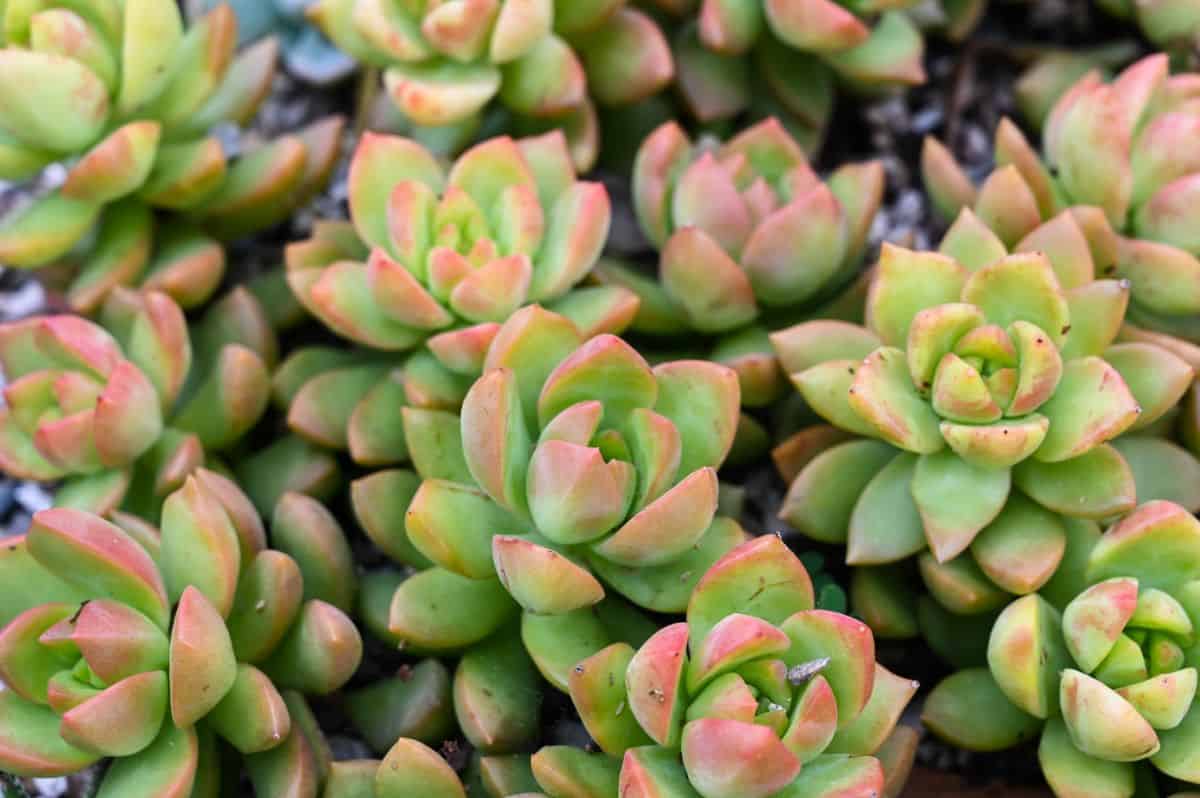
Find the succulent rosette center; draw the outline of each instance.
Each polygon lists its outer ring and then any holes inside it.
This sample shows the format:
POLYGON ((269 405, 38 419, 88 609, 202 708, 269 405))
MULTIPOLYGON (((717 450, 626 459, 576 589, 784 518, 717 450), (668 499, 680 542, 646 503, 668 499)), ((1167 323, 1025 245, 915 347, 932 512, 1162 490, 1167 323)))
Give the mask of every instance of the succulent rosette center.
MULTIPOLYGON (((1004 328, 988 322, 979 306, 964 304, 945 304, 923 310, 913 318, 905 360, 911 380, 938 420, 938 431, 945 443, 963 459, 983 467, 1013 467, 1040 448, 1050 427, 1048 419, 1036 411, 1052 397, 1062 377, 1063 363, 1057 347, 1046 332, 1036 324, 1019 320, 1004 328)), ((861 368, 868 372, 851 387, 851 404, 877 425, 882 419, 877 405, 886 398, 875 392, 887 388, 875 379, 888 367, 884 361, 900 354, 897 350, 880 349, 868 357, 861 368)))
MULTIPOLYGON (((1069 380, 1077 381, 1092 372, 1102 382, 1121 379, 1104 361, 1086 359, 1065 365, 1059 348, 1071 326, 1069 305, 1048 263, 1040 256, 1018 256, 1001 260, 972 274, 963 285, 960 302, 939 304, 919 309, 908 324, 905 348, 880 346, 855 368, 848 394, 849 405, 868 426, 894 445, 919 454, 934 454, 946 446, 970 465, 986 469, 1007 469, 1034 455, 1047 462, 1070 458, 1124 431, 1137 418, 1138 406, 1123 384, 1110 386, 1111 395, 1085 436, 1069 426, 1069 408, 1049 404, 1070 368, 1069 380), (1051 418, 1057 419, 1062 429, 1052 429, 1051 418)), ((871 310, 887 315, 886 285, 878 287, 871 310)))
MULTIPOLYGON (((445 454, 464 464, 466 479, 426 478, 407 512, 407 532, 415 547, 440 566, 474 579, 498 578, 521 606, 536 614, 558 614, 594 605, 606 594, 597 576, 638 603, 654 602, 657 591, 646 583, 699 578, 688 558, 718 556, 696 548, 711 530, 715 542, 729 540, 729 530, 713 521, 717 506, 717 468, 732 445, 738 410, 737 377, 727 368, 700 361, 675 361, 652 367, 627 343, 607 333, 586 340, 568 320, 535 306, 521 310, 500 328, 488 351, 483 376, 470 388, 463 403, 459 427, 461 451, 445 454)), ((410 450, 417 451, 416 434, 439 417, 438 411, 406 409, 410 450)), ((446 470, 440 463, 417 464, 427 477, 446 470)))
POLYGON ((354 156, 349 179, 351 214, 360 243, 317 238, 289 248, 289 280, 295 293, 315 315, 340 334, 379 349, 409 349, 434 333, 452 331, 440 340, 443 347, 469 346, 479 355, 479 337, 528 303, 559 299, 586 276, 599 254, 608 231, 611 207, 603 186, 577 180, 561 134, 514 141, 507 137, 489 140, 464 153, 447 175, 431 154, 412 140, 367 134, 354 156), (457 337, 452 330, 472 325, 486 325, 457 337))
POLYGON ((837 794, 834 785, 856 793, 882 792, 883 771, 872 755, 891 732, 917 685, 895 676, 875 663, 873 635, 864 624, 847 616, 814 608, 811 582, 801 563, 776 537, 766 536, 741 545, 716 562, 702 577, 689 602, 686 621, 662 628, 635 651, 626 643, 615 643, 578 664, 570 677, 570 694, 589 732, 607 754, 625 757, 621 772, 622 789, 637 794, 657 794, 652 788, 682 776, 703 798, 765 798, 777 795, 823 796, 837 794))
POLYGON ((803 307, 847 282, 860 261, 870 223, 882 197, 883 175, 880 163, 846 166, 824 183, 813 171, 801 147, 773 117, 747 130, 717 148, 692 144, 677 123, 663 124, 640 148, 634 170, 634 198, 642 229, 661 251, 660 280, 669 299, 681 309, 685 326, 710 333, 731 331, 756 319, 764 310, 803 307))
POLYGON ((163 407, 155 386, 141 369, 125 358, 117 341, 100 327, 80 318, 58 315, 0 327, 0 363, 9 382, 3 390, 7 407, 0 413, 0 456, 7 471, 49 480, 70 473, 93 473, 106 468, 126 467, 156 443, 163 428, 163 407))
POLYGON ((812 409, 839 429, 882 441, 852 441, 829 448, 803 469, 794 483, 782 514, 817 539, 848 542, 848 562, 867 566, 894 562, 929 547, 933 556, 921 560, 927 584, 956 585, 954 600, 941 588, 933 593, 958 612, 980 612, 1004 600, 1001 590, 968 598, 967 583, 985 576, 1005 591, 1022 594, 1036 590, 1052 576, 1063 556, 1067 533, 1062 516, 1104 521, 1135 506, 1135 475, 1120 446, 1108 442, 1160 419, 1182 396, 1191 380, 1192 367, 1169 351, 1146 343, 1114 343, 1128 302, 1129 283, 1107 280, 1086 282, 1064 291, 1048 258, 1039 252, 1002 255, 970 268, 943 254, 916 253, 885 246, 868 294, 865 328, 828 319, 800 324, 771 336, 782 364, 812 409), (856 475, 844 507, 826 506, 816 490, 820 479, 848 467, 856 475), (887 535, 876 528, 885 518, 902 519, 887 535), (972 557, 956 560, 970 546, 972 557))

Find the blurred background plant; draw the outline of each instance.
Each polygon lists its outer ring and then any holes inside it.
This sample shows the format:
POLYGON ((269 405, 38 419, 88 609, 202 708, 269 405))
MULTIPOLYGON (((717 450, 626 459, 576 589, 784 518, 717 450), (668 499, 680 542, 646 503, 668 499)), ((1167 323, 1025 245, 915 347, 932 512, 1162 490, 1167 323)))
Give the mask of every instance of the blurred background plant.
POLYGON ((243 46, 274 35, 280 42, 282 60, 286 73, 307 84, 329 86, 347 78, 359 68, 356 61, 333 44, 307 19, 306 12, 315 0, 184 0, 190 18, 196 18, 225 1, 229 3, 238 19, 239 27, 238 42, 243 46))

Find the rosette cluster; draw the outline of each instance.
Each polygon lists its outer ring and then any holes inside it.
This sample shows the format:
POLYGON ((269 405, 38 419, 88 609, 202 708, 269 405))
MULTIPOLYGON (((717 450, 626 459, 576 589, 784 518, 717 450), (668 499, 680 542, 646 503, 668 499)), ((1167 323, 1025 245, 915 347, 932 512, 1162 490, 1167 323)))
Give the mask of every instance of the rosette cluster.
POLYGON ((28 575, 48 583, 8 588, 9 595, 24 591, 37 596, 0 631, 0 672, 7 688, 0 693, 0 763, 6 771, 27 776, 58 776, 76 772, 104 757, 113 758, 98 791, 104 797, 204 794, 219 785, 227 750, 242 755, 258 796, 315 794, 329 767, 329 750, 303 696, 324 695, 342 686, 359 666, 363 644, 351 618, 333 604, 309 596, 321 586, 306 584, 302 568, 292 556, 266 548, 265 528, 250 502, 232 481, 202 469, 164 502, 161 529, 126 518, 124 528, 83 511, 59 508, 38 512, 27 535, 10 544, 6 557, 24 557, 28 575))
POLYGON ((1200 523, 1185 509, 1171 502, 1154 501, 1144 504, 1103 533, 1082 537, 1073 544, 1081 567, 1043 593, 1026 595, 1008 605, 993 624, 987 648, 987 670, 965 670, 951 677, 936 688, 926 708, 926 723, 942 736, 973 748, 1004 748, 1040 733, 1039 760, 1049 782, 1059 795, 1133 795, 1150 766, 1182 782, 1200 783, 1194 755, 1194 741, 1200 718, 1195 700, 1197 681, 1195 656, 1200 567, 1200 523), (997 711, 966 711, 969 702, 986 701, 997 711), (1168 553, 1169 557, 1154 559, 1146 555, 1168 553))
POLYGON ((1135 473, 1119 446, 1108 443, 1129 430, 1144 429, 1169 412, 1191 385, 1192 367, 1168 350, 1146 343, 1114 343, 1128 299, 1128 284, 1109 279, 1083 283, 1065 292, 1048 257, 1040 253, 1018 253, 969 269, 949 256, 885 247, 867 299, 865 327, 827 320, 804 323, 773 336, 781 361, 809 405, 835 428, 864 438, 829 446, 800 469, 781 514, 813 538, 848 544, 847 561, 859 565, 884 565, 931 548, 921 559, 922 574, 933 593, 958 612, 977 612, 1004 600, 1005 591, 1022 594, 1037 590, 1061 564, 1067 535, 1063 518, 1106 520, 1136 505, 1135 473), (837 473, 846 489, 822 494, 820 486, 837 473), (982 589, 989 580, 1003 590, 982 589))
POLYGON ((498 579, 525 610, 537 614, 558 614, 590 606, 605 597, 604 583, 644 607, 674 603, 657 586, 667 584, 676 598, 697 576, 694 561, 727 544, 730 532, 714 520, 719 490, 715 471, 732 446, 739 404, 737 378, 728 368, 702 361, 672 361, 651 367, 630 345, 607 333, 586 339, 568 319, 535 306, 519 311, 501 327, 487 352, 482 377, 468 390, 459 419, 443 411, 405 409, 405 424, 409 447, 425 479, 407 512, 407 535, 418 550, 439 566, 474 579, 498 579))
POLYGON ((175 0, 136 0, 130 3, 86 0, 7 6, 0 38, 0 67, 6 76, 0 88, 0 178, 27 179, 49 164, 72 159, 62 185, 0 220, 0 263, 31 268, 64 259, 77 268, 66 297, 80 312, 96 311, 114 285, 143 285, 165 291, 187 308, 210 299, 224 275, 225 257, 219 242, 280 222, 324 186, 336 161, 343 123, 335 116, 246 151, 232 161, 210 129, 223 122, 247 123, 266 96, 275 70, 276 42, 268 39, 237 55, 237 18, 224 3, 187 28, 175 0), (158 224, 155 211, 170 212, 170 224, 158 224))
POLYGON ((156 518, 158 504, 213 452, 232 445, 257 422, 266 408, 270 390, 267 365, 259 353, 239 343, 220 343, 194 357, 192 338, 180 307, 164 293, 113 289, 101 312, 104 327, 76 316, 56 315, 0 324, 0 367, 7 382, 4 388, 5 407, 0 408, 0 463, 8 474, 41 481, 69 478, 61 489, 60 501, 104 514, 125 504, 156 518))
POLYGON ((362 62, 383 69, 385 87, 391 100, 422 137, 435 137, 455 147, 473 140, 487 108, 496 100, 501 107, 523 119, 569 130, 572 153, 580 169, 590 168, 598 155, 599 141, 595 104, 623 105, 641 101, 666 86, 674 76, 672 56, 664 36, 648 15, 620 0, 408 0, 398 3, 375 0, 319 0, 308 14, 339 47, 362 62))
POLYGON ((578 663, 570 676, 570 694, 590 734, 605 754, 624 757, 620 773, 621 795, 652 796, 690 785, 685 793, 710 798, 754 798, 883 793, 885 772, 872 755, 884 744, 918 685, 892 674, 875 662, 873 635, 867 625, 846 615, 813 608, 812 584, 802 564, 776 537, 766 536, 739 546, 717 561, 700 580, 688 603, 686 621, 662 627, 638 649, 619 642, 578 663))

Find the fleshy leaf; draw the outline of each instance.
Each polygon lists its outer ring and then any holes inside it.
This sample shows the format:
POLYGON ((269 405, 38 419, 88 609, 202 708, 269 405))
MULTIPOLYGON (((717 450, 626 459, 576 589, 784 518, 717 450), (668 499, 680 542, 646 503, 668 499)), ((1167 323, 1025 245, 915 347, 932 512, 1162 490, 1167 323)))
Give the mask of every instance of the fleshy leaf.
POLYGON ((518 614, 518 605, 512 600, 499 580, 471 580, 440 568, 430 568, 404 580, 393 596, 390 608, 389 628, 412 648, 427 651, 455 651, 486 638, 518 614))
POLYGON ((504 754, 526 749, 537 733, 540 720, 540 708, 536 702, 528 702, 527 697, 539 687, 538 674, 517 635, 501 634, 473 648, 460 659, 453 683, 453 698, 455 715, 466 739, 479 751, 490 754, 504 754))
POLYGON ((614 643, 575 665, 569 677, 569 693, 588 732, 604 752, 613 756, 620 756, 629 748, 647 744, 651 741, 639 723, 639 716, 633 712, 626 713, 622 711, 628 700, 625 678, 629 673, 635 652, 627 643, 614 643))
POLYGON ((422 743, 413 739, 401 738, 388 752, 381 763, 375 782, 374 794, 380 798, 402 798, 407 795, 421 794, 433 798, 466 798, 466 793, 456 774, 440 755, 422 743))
POLYGON ((653 407, 656 412, 673 422, 680 432, 681 452, 678 473, 687 474, 706 467, 716 468, 724 461, 732 446, 737 429, 740 391, 736 373, 726 367, 700 360, 681 360, 660 364, 654 368, 654 376, 658 384, 657 399, 653 407))
POLYGON ((799 775, 801 768, 800 760, 786 748, 772 730, 761 725, 719 718, 703 718, 689 722, 684 728, 681 745, 682 757, 689 779, 703 794, 721 798, 740 796, 747 798, 766 798, 777 793, 799 775))
POLYGON ((153 795, 165 798, 189 798, 199 765, 199 747, 196 731, 191 728, 180 728, 165 722, 156 739, 136 757, 124 757, 117 759, 107 771, 97 794, 98 798, 121 798, 132 795, 153 795))
POLYGON ((923 522, 911 489, 919 457, 910 453, 898 453, 866 485, 850 516, 847 541, 847 562, 854 565, 874 565, 897 561, 923 550, 927 544, 923 522))
POLYGON ((604 597, 603 587, 587 569, 552 549, 523 538, 500 535, 491 539, 497 574, 507 590, 522 607, 531 612, 552 614, 571 611, 594 604, 604 597))
POLYGON ((1152 588, 1171 590, 1189 580, 1200 558, 1200 523, 1180 506, 1164 501, 1150 501, 1142 505, 1107 531, 1092 550, 1088 561, 1087 578, 1090 582, 1121 576, 1136 578, 1143 589, 1152 588))
POLYGON ((1062 379, 1053 397, 1040 408, 1040 413, 1049 420, 1049 429, 1041 445, 1034 454, 1037 459, 1047 462, 1057 462, 1078 456, 1122 433, 1135 423, 1141 411, 1135 398, 1119 374, 1111 365, 1097 357, 1087 357, 1065 363, 1062 379))
POLYGON ((795 613, 811 609, 814 603, 811 580, 799 559, 776 536, 763 536, 735 548, 708 569, 692 593, 687 610, 689 631, 692 640, 702 640, 721 619, 732 612, 739 612, 778 624, 795 613))
POLYGON ((672 746, 678 744, 687 705, 684 689, 684 679, 687 667, 688 629, 687 624, 677 623, 661 629, 642 645, 632 657, 625 671, 624 681, 631 711, 640 725, 653 740, 661 745, 672 746))
POLYGON ((873 689, 875 676, 875 643, 870 629, 862 622, 845 615, 824 610, 815 609, 796 613, 779 626, 790 639, 791 647, 783 658, 785 662, 794 665, 827 657, 831 658, 830 663, 821 673, 830 684, 837 700, 839 729, 845 728, 856 719, 867 705, 873 689))
POLYGON ((167 593, 157 567, 144 549, 118 527, 90 514, 68 509, 50 509, 36 514, 26 540, 30 553, 45 567, 70 583, 98 596, 110 597, 123 602, 140 611, 165 630, 168 624, 168 608, 167 593))
POLYGON ((937 416, 913 385, 903 352, 899 349, 884 347, 872 353, 859 368, 849 391, 849 404, 884 438, 898 447, 920 454, 935 453, 944 446, 937 416))
POLYGON ((973 668, 958 672, 939 683, 926 700, 921 717, 922 723, 940 737, 966 749, 974 751, 994 751, 1005 750, 1034 737, 1043 724, 1039 719, 1026 713, 1010 702, 986 668, 973 668))
POLYGON ((1070 663, 1068 652, 1062 640, 1062 624, 1060 614, 1037 594, 1030 594, 1014 601, 1002 612, 993 627, 988 646, 988 663, 999 687, 1014 704, 1036 717, 1047 717, 1056 713, 1059 703, 1059 671, 1070 663))
POLYGON ((5 770, 18 775, 33 777, 52 777, 69 775, 89 766, 98 759, 100 755, 79 749, 63 740, 60 734, 60 716, 47 707, 27 701, 11 690, 2 690, 0 694, 0 717, 5 721, 0 728, 0 762, 5 770))
POLYGON ((1046 779, 1055 790, 1078 790, 1080 794, 1102 798, 1132 795, 1135 791, 1135 769, 1130 763, 1109 761, 1091 756, 1080 751, 1072 741, 1062 718, 1056 717, 1050 719, 1047 723, 1038 748, 1038 759, 1046 779))
POLYGON ((79 748, 114 757, 130 756, 144 750, 158 734, 166 713, 167 697, 167 675, 162 671, 149 671, 124 678, 67 711, 62 717, 61 732, 64 741, 79 748))
POLYGON ((1008 470, 982 467, 961 458, 956 453, 945 451, 923 456, 918 459, 911 487, 914 500, 920 512, 926 537, 935 556, 942 562, 952 559, 962 552, 982 529, 992 522, 1004 507, 1009 495, 1010 475, 1008 470))
POLYGON ((1158 752, 1160 744, 1154 729, 1129 702, 1101 682, 1076 670, 1067 668, 1062 674, 1060 703, 1067 728, 1073 742, 1083 753, 1105 760, 1123 762, 1140 760, 1158 752))
POLYGON ((696 544, 708 528, 717 509, 717 478, 714 469, 706 468, 693 472, 631 518, 611 536, 593 547, 596 552, 607 559, 628 566, 650 566, 664 564, 680 556, 696 544))
POLYGON ((860 497, 870 482, 896 454, 896 450, 880 441, 849 441, 824 451, 810 461, 792 483, 779 511, 779 517, 813 539, 830 543, 844 543, 848 537, 850 520, 860 497))
POLYGON ((202 487, 198 481, 189 478, 181 489, 170 496, 164 503, 162 520, 163 552, 160 559, 170 595, 177 601, 187 589, 193 588, 203 593, 222 617, 228 615, 233 606, 240 568, 240 554, 239 539, 229 518, 219 501, 202 487))
POLYGON ((200 590, 190 586, 181 595, 171 633, 169 671, 171 716, 175 725, 181 728, 189 727, 215 707, 235 683, 237 671, 235 657, 229 633, 222 617, 200 590))
POLYGON ((1015 321, 1029 322, 1047 333, 1055 346, 1061 345, 1070 324, 1069 308, 1061 287, 1046 257, 1040 253, 1011 255, 974 272, 963 287, 962 300, 976 305, 982 310, 989 321, 1006 328, 1015 321))
POLYGON ((1030 457, 1014 468, 1014 479, 1018 487, 1028 496, 1051 510, 1073 516, 1103 520, 1133 509, 1138 498, 1133 473, 1119 451, 1108 445, 1100 445, 1077 457, 1054 463, 1046 463, 1030 457))
POLYGON ((967 275, 965 269, 951 258, 934 253, 920 253, 885 244, 881 252, 877 273, 872 282, 866 305, 867 327, 877 334, 887 346, 902 346, 907 339, 909 326, 914 316, 923 309, 941 304, 959 301, 967 275))
POLYGON ((1062 561, 1066 546, 1066 532, 1059 516, 1033 503, 1018 492, 1010 496, 1003 510, 989 526, 982 530, 972 545, 971 553, 975 561, 992 582, 1010 593, 1025 594, 1041 588, 1052 576, 1062 561))

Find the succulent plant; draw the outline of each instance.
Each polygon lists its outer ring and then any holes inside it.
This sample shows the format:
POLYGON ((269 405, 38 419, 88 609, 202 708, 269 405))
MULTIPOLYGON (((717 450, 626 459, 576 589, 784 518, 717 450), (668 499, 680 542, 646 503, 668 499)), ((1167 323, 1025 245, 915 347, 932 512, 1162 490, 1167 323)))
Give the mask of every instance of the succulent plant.
POLYGON ((34 267, 61 260, 76 271, 66 296, 75 310, 94 312, 114 285, 142 285, 169 292, 182 306, 193 307, 211 296, 224 274, 224 254, 218 242, 280 221, 325 184, 337 154, 343 120, 333 117, 229 159, 209 129, 222 122, 246 123, 266 94, 274 70, 275 44, 268 40, 235 58, 236 20, 228 5, 221 5, 185 31, 175 0, 141 0, 121 6, 97 0, 45 7, 38 3, 8 7, 1 41, 0 62, 7 78, 0 87, 0 178, 24 180, 53 162, 71 159, 64 184, 0 220, 0 261, 15 267, 34 267), (171 212, 170 224, 156 225, 155 210, 171 212))
POLYGON ((559 615, 524 615, 497 577, 471 578, 432 562, 416 548, 406 530, 405 515, 419 490, 429 492, 415 473, 397 469, 374 472, 351 483, 351 503, 360 527, 380 551, 403 568, 374 570, 363 578, 357 604, 362 624, 373 637, 422 659, 402 666, 397 673, 348 693, 345 708, 352 724, 382 761, 358 776, 370 780, 378 770, 375 796, 438 795, 441 788, 503 798, 537 787, 529 754, 541 735, 543 692, 548 685, 566 692, 571 666, 616 640, 639 646, 656 630, 655 624, 622 599, 611 596, 592 606, 559 615), (476 753, 462 780, 433 750, 451 750, 461 736, 476 753), (398 791, 403 783, 416 793, 398 791))
POLYGON ((238 40, 243 46, 273 35, 280 43, 284 65, 288 73, 309 84, 326 86, 345 79, 357 69, 357 62, 330 42, 306 17, 306 11, 315 0, 188 0, 189 15, 195 18, 225 2, 229 3, 238 19, 238 40))
POLYGON ((1166 55, 1155 55, 1135 63, 1107 85, 1094 70, 1083 77, 1056 102, 1047 119, 1043 139, 1045 159, 1040 159, 1016 126, 1004 119, 997 131, 995 144, 997 168, 977 190, 943 145, 927 138, 921 166, 933 204, 949 220, 967 206, 1009 247, 1022 243, 1044 222, 1068 209, 1097 208, 1102 214, 1087 212, 1086 237, 1092 248, 1098 275, 1128 279, 1133 290, 1127 320, 1134 325, 1200 342, 1200 242, 1192 216, 1191 194, 1200 183, 1200 174, 1193 168, 1195 144, 1190 132, 1199 118, 1194 109, 1198 83, 1194 74, 1169 76, 1166 55))
POLYGON ((1144 499, 1179 495, 1200 509, 1200 490, 1188 481, 1200 475, 1200 466, 1179 447, 1149 435, 1151 425, 1169 414, 1193 380, 1192 366, 1166 349, 1147 343, 1115 343, 1130 289, 1126 282, 1070 280, 1069 262, 1079 276, 1080 261, 1053 261, 1038 251, 1004 255, 989 261, 965 234, 971 216, 947 236, 955 249, 981 256, 966 266, 946 254, 913 252, 885 245, 869 294, 866 328, 835 321, 806 322, 772 336, 782 363, 813 410, 842 432, 810 434, 796 444, 809 450, 786 497, 780 516, 816 540, 846 544, 849 564, 879 567, 920 553, 920 573, 933 597, 954 613, 973 614, 1000 608, 1012 594, 1028 594, 1044 586, 1063 562, 1068 536, 1133 508, 1139 494, 1144 499), (1144 434, 1117 438, 1130 429, 1144 434))
POLYGON ((0 409, 0 463, 9 475, 38 480, 69 478, 58 494, 59 503, 105 513, 121 507, 156 519, 158 501, 181 485, 186 476, 205 462, 205 452, 226 448, 250 428, 266 409, 269 387, 267 365, 255 351, 235 343, 216 345, 194 357, 192 341, 181 309, 166 294, 114 288, 101 313, 107 329, 80 317, 56 315, 0 324, 0 367, 8 384, 3 388, 6 405, 0 409))
POLYGON ((917 686, 876 664, 872 631, 861 622, 839 613, 815 609, 811 582, 801 562, 776 536, 765 536, 742 544, 713 564, 701 578, 689 600, 686 621, 665 626, 636 650, 625 643, 612 644, 576 665, 570 676, 570 695, 589 732, 604 754, 623 759, 619 776, 621 796, 698 795, 704 798, 762 798, 794 795, 809 798, 849 794, 882 794, 885 773, 873 755, 888 738, 917 686))
POLYGON ((874 162, 844 166, 823 183, 810 166, 802 149, 777 120, 768 118, 717 147, 704 143, 694 145, 675 121, 663 125, 647 138, 639 151, 633 175, 634 203, 642 230, 660 253, 656 282, 616 262, 607 260, 598 271, 607 282, 628 286, 642 297, 632 329, 661 336, 702 334, 718 336, 712 358, 738 370, 745 404, 763 405, 778 397, 784 384, 765 332, 796 322, 843 292, 857 275, 866 248, 869 229, 882 199, 884 180, 882 164, 874 162))
POLYGON ((914 27, 900 11, 913 3, 906 1, 888 4, 841 3, 825 0, 702 0, 699 4, 665 0, 655 0, 662 7, 699 5, 697 34, 703 46, 716 53, 736 55, 748 52, 764 39, 773 39, 790 49, 820 57, 845 79, 873 88, 884 86, 908 86, 925 80, 922 66, 923 44, 914 27))
POLYGON ((670 48, 652 18, 621 0, 458 0, 391 4, 376 0, 318 0, 309 15, 338 46, 364 63, 383 69, 387 93, 408 121, 460 142, 470 142, 492 100, 520 118, 547 121, 569 132, 574 160, 582 172, 596 160, 599 136, 594 105, 623 105, 640 101, 663 88, 674 77, 670 48))
POLYGON ((406 570, 375 572, 363 581, 359 607, 364 626, 377 637, 417 656, 459 656, 452 675, 434 659, 420 662, 421 675, 386 679, 351 696, 351 718, 381 756, 399 736, 406 756, 440 744, 454 719, 474 748, 488 756, 525 755, 536 742, 542 680, 565 693, 574 664, 617 640, 640 646, 656 628, 634 605, 661 611, 682 611, 692 586, 706 566, 746 537, 730 519, 715 518, 717 485, 714 470, 731 446, 737 412, 737 382, 726 368, 699 361, 668 363, 653 369, 626 343, 607 333, 588 338, 568 319, 533 304, 518 311, 498 329, 481 359, 482 377, 473 384, 461 408, 403 407, 404 445, 420 475, 401 469, 379 470, 353 482, 350 499, 359 525, 376 547, 406 570), (424 709, 400 714, 386 708, 402 704, 424 709), (608 596, 599 578, 614 588, 608 596))
POLYGON ((826 0, 655 0, 650 5, 683 21, 673 40, 678 90, 690 114, 703 124, 735 118, 747 112, 753 117, 778 115, 810 153, 818 148, 833 108, 835 81, 840 80, 859 92, 874 93, 924 83, 922 35, 903 9, 913 3, 842 3, 826 0))
MULTIPOLYGON (((0 768, 26 777, 71 774, 106 756, 113 759, 97 794, 127 798, 217 793, 229 751, 242 755, 257 796, 316 795, 329 768, 330 752, 302 696, 326 694, 340 687, 358 667, 363 642, 350 618, 334 605, 313 596, 329 589, 311 576, 334 572, 338 565, 312 556, 328 538, 328 523, 303 508, 283 508, 275 518, 275 535, 285 537, 300 559, 266 548, 262 522, 236 484, 212 472, 199 471, 164 502, 161 531, 148 524, 119 526, 82 511, 60 508, 38 512, 26 537, 6 542, 7 554, 21 554, 61 581, 58 597, 23 610, 0 631, 0 668, 6 687, 0 694, 0 768)), ((21 582, 5 582, 4 592, 19 597, 29 588, 21 582)))
POLYGON ((1103 533, 1075 539, 1076 568, 1057 577, 1050 590, 1021 597, 1008 605, 994 622, 987 648, 988 671, 963 672, 942 683, 932 694, 925 715, 926 725, 951 741, 974 748, 1001 749, 1041 733, 1038 761, 1057 796, 1133 796, 1158 795, 1147 765, 1181 782, 1200 783, 1196 762, 1200 708, 1195 701, 1197 678, 1195 650, 1200 571, 1200 522, 1186 509, 1170 502, 1154 501, 1144 504, 1103 533), (979 695, 994 705, 992 711, 980 712, 979 695))
MULTIPOLYGON (((363 623, 378 638, 414 654, 452 655, 511 644, 519 638, 524 644, 524 654, 509 650, 508 662, 531 658, 538 671, 554 687, 565 692, 570 668, 579 660, 618 640, 639 646, 657 628, 626 600, 614 594, 575 610, 550 614, 525 613, 494 572, 486 576, 487 540, 473 552, 458 541, 448 540, 444 551, 429 557, 422 550, 430 548, 426 526, 431 500, 439 492, 468 487, 443 478, 435 483, 407 470, 392 469, 375 472, 352 482, 350 495, 355 516, 363 532, 384 555, 404 569, 373 572, 363 581, 359 605, 363 623), (458 562, 453 561, 455 546, 463 553, 458 562), (512 628, 519 620, 521 627, 518 635, 512 628)), ((682 589, 668 583, 660 595, 650 597, 654 606, 668 608, 686 605, 687 590, 695 580, 685 571, 682 589)), ((746 538, 732 522, 710 538, 708 550, 696 553, 693 559, 716 558, 712 551, 723 545, 728 549, 746 538)), ((374 747, 382 754, 396 735, 367 735, 385 742, 374 747)), ((440 741, 419 731, 400 735, 411 736, 432 744, 440 741)), ((429 411, 408 411, 414 428, 429 411)), ((528 672, 508 681, 529 684, 528 672)), ((491 735, 492 743, 478 746, 493 751, 499 735, 491 735)), ((524 700, 516 705, 526 710, 537 709, 524 700)), ((374 712, 374 701, 364 706, 374 712)))
POLYGON ((499 330, 483 358, 483 376, 468 390, 460 416, 448 411, 407 407, 402 410, 407 447, 423 480, 406 511, 407 541, 426 559, 461 578, 502 585, 527 612, 555 616, 594 605, 607 595, 602 582, 639 606, 662 611, 681 611, 688 591, 706 565, 742 540, 744 533, 729 519, 716 518, 717 482, 715 472, 732 445, 738 410, 738 385, 731 370, 704 361, 676 361, 651 367, 626 342, 606 333, 586 339, 569 320, 535 305, 516 312, 499 330))
POLYGON ((449 363, 485 349, 496 328, 517 309, 533 302, 569 305, 578 318, 628 313, 629 298, 621 291, 589 292, 584 300, 568 293, 590 272, 607 238, 611 204, 602 185, 578 180, 560 132, 519 140, 501 136, 476 145, 455 162, 448 175, 428 151, 410 139, 366 133, 355 152, 349 176, 351 225, 333 222, 317 224, 312 238, 287 247, 288 280, 295 294, 310 312, 338 334, 377 350, 412 350, 431 337, 428 348, 449 363))

